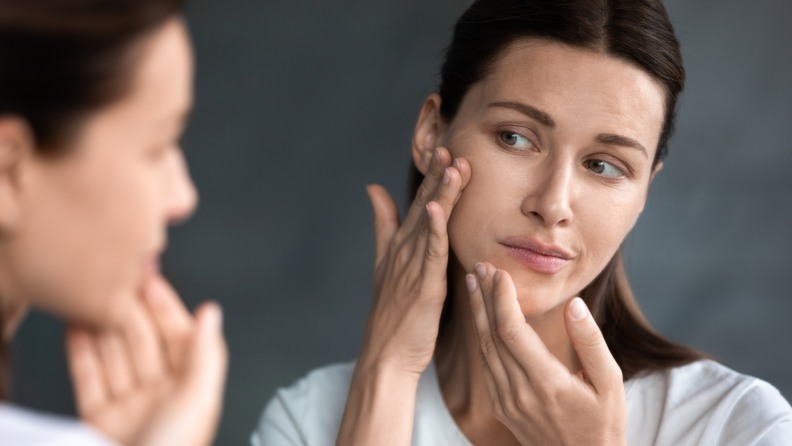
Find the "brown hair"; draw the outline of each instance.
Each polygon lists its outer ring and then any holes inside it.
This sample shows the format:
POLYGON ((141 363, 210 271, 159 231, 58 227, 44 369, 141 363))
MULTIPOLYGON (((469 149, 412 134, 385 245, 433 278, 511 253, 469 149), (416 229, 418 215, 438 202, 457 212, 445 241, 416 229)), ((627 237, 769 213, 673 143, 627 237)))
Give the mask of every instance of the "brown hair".
MULTIPOLYGON (((143 38, 180 12, 183 0, 1 0, 0 5, 0 118, 12 116, 23 119, 29 127, 38 151, 43 154, 62 154, 78 133, 82 122, 95 111, 122 98, 129 89, 135 60, 133 51, 143 38)), ((0 399, 5 398, 8 379, 8 347, 0 341, 0 399)), ((0 318, 0 334, 4 330, 0 318)))
MULTIPOLYGON (((472 86, 486 77, 503 51, 511 44, 520 39, 540 39, 592 50, 620 59, 640 68, 656 80, 666 90, 665 115, 653 166, 667 156, 669 139, 673 131, 677 99, 684 87, 685 73, 679 46, 665 8, 659 0, 476 0, 456 23, 452 40, 441 68, 439 94, 442 99, 440 113, 447 122, 453 120, 466 94, 472 86)), ((625 381, 643 370, 653 370, 683 365, 704 358, 703 354, 665 339, 655 332, 640 311, 629 286, 619 250, 603 270, 581 293, 601 329, 610 350, 622 370, 625 381)), ((410 171, 410 197, 414 197, 424 177, 413 165, 410 171)), ((446 298, 440 324, 441 335, 448 323, 453 309, 453 298, 446 298)), ((449 273, 449 297, 453 294, 453 281, 449 273)))

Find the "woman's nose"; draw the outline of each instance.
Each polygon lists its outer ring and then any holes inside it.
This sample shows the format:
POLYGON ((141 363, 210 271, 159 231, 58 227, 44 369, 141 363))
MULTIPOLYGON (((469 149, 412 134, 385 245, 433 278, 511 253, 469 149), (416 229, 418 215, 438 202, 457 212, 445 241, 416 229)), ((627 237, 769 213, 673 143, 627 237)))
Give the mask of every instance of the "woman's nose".
POLYGON ((570 225, 573 219, 573 214, 571 206, 572 190, 572 168, 550 168, 546 170, 546 175, 542 176, 532 183, 532 188, 527 195, 522 204, 522 211, 524 215, 537 220, 544 226, 549 227, 570 225))
POLYGON ((184 157, 181 151, 175 151, 172 162, 171 185, 168 192, 167 211, 167 219, 169 223, 176 224, 189 218, 196 209, 198 201, 198 195, 189 173, 184 157))

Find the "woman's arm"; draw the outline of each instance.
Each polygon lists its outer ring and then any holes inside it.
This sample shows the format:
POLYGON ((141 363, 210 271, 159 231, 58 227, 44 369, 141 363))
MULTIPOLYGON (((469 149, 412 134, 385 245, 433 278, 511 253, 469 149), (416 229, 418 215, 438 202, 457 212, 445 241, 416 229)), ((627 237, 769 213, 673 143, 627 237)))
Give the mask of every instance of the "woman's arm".
POLYGON ((470 178, 470 166, 463 158, 452 162, 450 153, 444 148, 437 148, 427 173, 404 223, 400 226, 396 205, 386 191, 378 186, 368 187, 375 213, 375 226, 377 250, 375 270, 375 297, 367 326, 363 348, 356 365, 337 443, 344 446, 364 445, 393 446, 410 445, 418 379, 431 360, 438 332, 439 319, 447 292, 446 272, 449 252, 446 228, 449 216, 470 178))

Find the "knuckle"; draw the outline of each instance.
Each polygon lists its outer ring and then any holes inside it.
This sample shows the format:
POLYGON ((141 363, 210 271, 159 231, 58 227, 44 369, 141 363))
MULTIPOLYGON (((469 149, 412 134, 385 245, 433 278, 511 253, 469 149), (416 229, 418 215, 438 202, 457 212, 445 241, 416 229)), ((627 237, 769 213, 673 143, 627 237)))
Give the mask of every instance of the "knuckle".
POLYGON ((559 391, 558 388, 553 381, 545 380, 534 384, 534 388, 537 396, 544 404, 552 406, 557 400, 559 395, 559 391))
POLYGON ((425 203, 429 201, 432 194, 432 191, 429 190, 429 186, 428 186, 426 182, 422 183, 417 192, 415 201, 419 203, 425 203))
POLYGON ((533 406, 533 400, 528 392, 522 391, 517 391, 515 397, 515 403, 517 407, 522 413, 526 413, 530 412, 533 406))
POLYGON ((480 343, 482 352, 486 355, 490 355, 496 352, 496 346, 493 337, 488 333, 480 335, 480 343))
POLYGON ((516 402, 514 398, 510 395, 503 403, 503 411, 505 416, 509 419, 520 419, 520 411, 516 402))
POLYGON ((426 257, 431 260, 445 259, 447 255, 447 247, 443 243, 437 242, 430 242, 427 247, 426 253, 426 257))
POLYGON ((505 411, 501 403, 497 402, 493 402, 492 404, 493 414, 496 418, 497 419, 502 422, 506 420, 507 419, 505 411))
POLYGON ((603 337, 601 333, 598 329, 594 329, 585 333, 581 336, 580 341, 584 346, 591 347, 598 347, 605 342, 603 337))
POLYGON ((520 328, 513 323, 507 322, 508 323, 498 324, 498 335, 504 342, 511 343, 515 341, 519 335, 520 328))
POLYGON ((422 218, 418 226, 418 234, 422 237, 428 237, 431 233, 431 221, 427 218, 422 218))
POLYGON ((394 263, 399 266, 402 266, 410 262, 412 255, 409 249, 405 246, 401 246, 396 252, 394 259, 395 261, 394 263))

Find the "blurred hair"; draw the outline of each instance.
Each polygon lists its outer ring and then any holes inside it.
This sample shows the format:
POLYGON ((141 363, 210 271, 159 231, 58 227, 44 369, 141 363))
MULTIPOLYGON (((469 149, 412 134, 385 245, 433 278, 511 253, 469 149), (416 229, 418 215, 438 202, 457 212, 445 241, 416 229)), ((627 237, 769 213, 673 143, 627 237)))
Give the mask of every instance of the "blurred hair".
MULTIPOLYGON (((94 112, 120 99, 130 90, 136 61, 136 49, 146 36, 180 13, 183 0, 1 0, 0 5, 0 117, 17 117, 27 122, 38 152, 53 155, 65 152, 78 134, 82 123, 94 112)), ((8 361, 7 346, 0 343, 0 399, 4 398, 8 382, 8 361)), ((0 318, 0 334, 3 327, 0 318)))
MULTIPOLYGON (((448 122, 453 120, 469 89, 489 74, 504 51, 517 40, 536 39, 586 49, 619 59, 644 71, 660 84, 665 92, 665 114, 653 167, 667 155, 669 138, 673 132, 677 99, 684 87, 685 75, 679 44, 663 4, 657 0, 476 0, 457 22, 440 73, 441 116, 448 122)), ((601 329, 610 350, 622 370, 625 381, 641 371, 679 366, 704 358, 703 354, 667 340, 654 332, 640 311, 630 288, 619 250, 604 269, 581 293, 601 329)), ((410 170, 409 197, 415 197, 423 177, 413 164, 410 170)), ((440 324, 441 335, 448 324, 453 310, 453 298, 446 298, 440 324)), ((448 296, 453 296, 453 252, 449 264, 448 296)))

